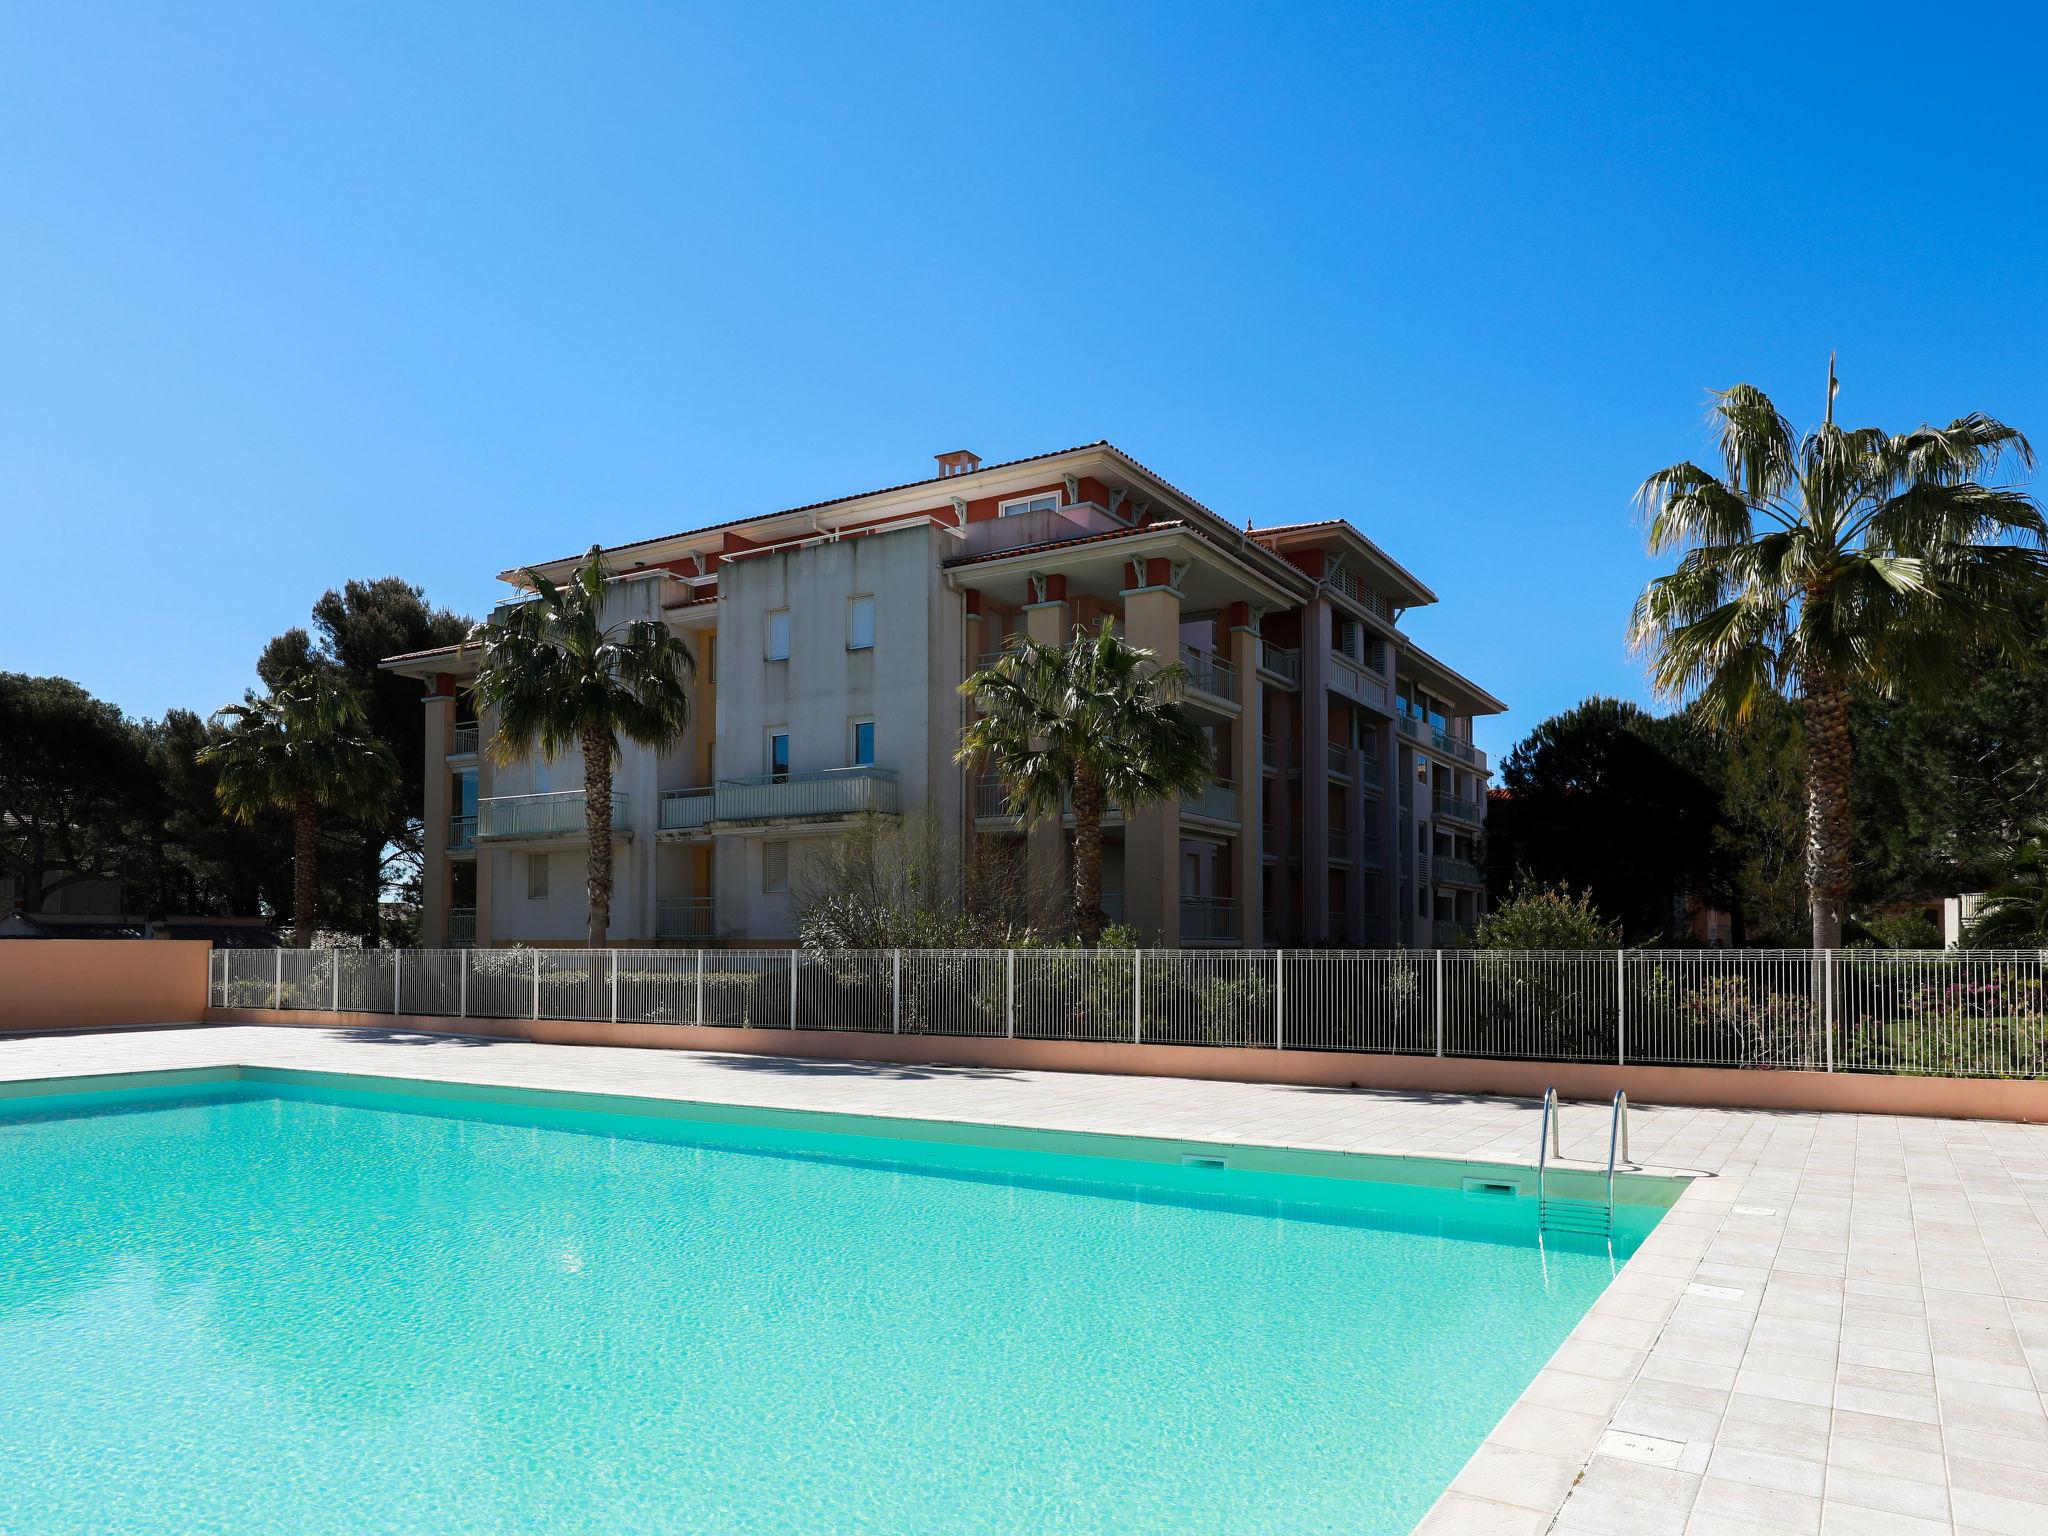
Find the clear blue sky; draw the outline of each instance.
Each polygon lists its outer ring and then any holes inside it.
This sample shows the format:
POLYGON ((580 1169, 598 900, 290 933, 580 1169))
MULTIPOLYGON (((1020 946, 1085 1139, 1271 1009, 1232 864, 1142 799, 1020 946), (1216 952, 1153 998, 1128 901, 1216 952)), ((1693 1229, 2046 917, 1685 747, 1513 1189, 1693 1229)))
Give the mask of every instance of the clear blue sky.
POLYGON ((0 668, 66 674, 139 714, 236 698, 261 644, 344 577, 403 574, 446 604, 480 611, 502 566, 915 477, 955 446, 1001 458, 1106 436, 1236 520, 1307 506, 1351 518, 1439 591, 1414 632, 1515 707, 1479 735, 1494 750, 1586 692, 1643 693, 1621 629, 1647 565, 1628 499, 1646 471, 1700 451, 1704 390, 1747 378, 1806 421, 1820 408, 1827 351, 1842 351, 1842 415, 1895 428, 1980 407, 2048 439, 2048 250, 2037 24, 2022 11, 1950 28, 1924 9, 1803 18, 1796 8, 1223 6, 933 7, 107 6, 70 1, 0 15, 0 668))

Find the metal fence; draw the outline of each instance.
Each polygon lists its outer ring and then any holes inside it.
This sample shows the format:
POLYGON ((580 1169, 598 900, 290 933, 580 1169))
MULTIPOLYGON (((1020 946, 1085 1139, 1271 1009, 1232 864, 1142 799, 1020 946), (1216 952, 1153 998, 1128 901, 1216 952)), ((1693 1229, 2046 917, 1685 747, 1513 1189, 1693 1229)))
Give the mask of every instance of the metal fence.
POLYGON ((2048 952, 2028 951, 1701 951, 1029 950, 939 951, 667 950, 220 950, 213 955, 213 1006, 481 1018, 533 1018, 1590 1062, 2017 1078, 2048 1077, 2048 952))

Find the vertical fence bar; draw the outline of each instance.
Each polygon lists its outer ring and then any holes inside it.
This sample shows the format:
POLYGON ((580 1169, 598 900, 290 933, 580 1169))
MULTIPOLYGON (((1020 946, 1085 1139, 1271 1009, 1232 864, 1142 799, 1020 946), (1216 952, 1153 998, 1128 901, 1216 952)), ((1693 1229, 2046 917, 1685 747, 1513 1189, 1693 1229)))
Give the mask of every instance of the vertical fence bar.
POLYGON ((1835 1069, 1834 1026, 1834 951, 1823 951, 1823 1015, 1825 1070, 1831 1074, 1835 1069))
POLYGON ((468 965, 467 961, 468 949, 458 950, 458 1018, 467 1018, 468 965))
POLYGON ((1616 955, 1617 1013, 1617 1065, 1626 1066, 1626 951, 1617 949, 1616 955))
POLYGON ((340 1010, 340 989, 341 951, 332 951, 330 968, 331 994, 331 1004, 330 1011, 338 1014, 340 1010))
POLYGON ((701 948, 696 951, 695 985, 695 1022, 700 1027, 705 1024, 704 993, 705 953, 701 948))
POLYGON ((1133 948, 1133 992, 1132 1015, 1133 1044, 1142 1044, 1142 950, 1133 948))
POLYGON ((898 948, 892 951, 892 971, 891 992, 892 1014, 892 1034, 901 1034, 901 994, 902 972, 902 950, 898 948))
POLYGON ((1275 1007, 1274 1022, 1276 1051, 1285 1049, 1284 1035, 1285 984, 1284 979, 1284 950, 1275 950, 1275 1007))
POLYGON ((1444 982, 1444 952, 1438 948, 1434 953, 1434 1045, 1435 1055, 1440 1058, 1445 1055, 1444 982))
POLYGON ((282 961, 283 951, 280 947, 274 953, 274 973, 272 1003, 272 1010, 282 1009, 282 961))
POLYGON ((793 1032, 798 1026, 798 992, 797 969, 799 952, 792 949, 789 953, 790 980, 789 985, 789 1027, 793 1032))
POLYGON ((395 1017, 401 1013, 402 971, 403 950, 393 949, 393 996, 392 1012, 395 1017))
POLYGON ((618 963, 619 951, 615 948, 609 951, 610 977, 610 1022, 616 1026, 619 1019, 618 992, 619 967, 618 963))
POLYGON ((1006 1038, 1015 1038, 1015 1010, 1016 994, 1015 971, 1016 950, 1010 949, 1005 951, 1006 967, 1005 1028, 1006 1038))
POLYGON ((533 954, 532 975, 532 1018, 536 1020, 540 1017, 541 959, 540 951, 536 949, 533 954))

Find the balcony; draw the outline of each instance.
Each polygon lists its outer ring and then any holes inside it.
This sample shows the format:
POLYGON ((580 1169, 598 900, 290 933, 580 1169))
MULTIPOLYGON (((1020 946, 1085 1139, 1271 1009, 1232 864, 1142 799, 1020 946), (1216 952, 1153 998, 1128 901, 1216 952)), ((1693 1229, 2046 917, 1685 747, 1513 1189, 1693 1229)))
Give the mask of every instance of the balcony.
POLYGON ((1191 691, 1234 703, 1238 697, 1235 669, 1227 660, 1212 652, 1200 650, 1193 646, 1182 643, 1178 657, 1187 674, 1187 684, 1191 691))
POLYGON ((710 897, 658 898, 656 937, 662 940, 676 941, 707 940, 714 936, 714 899, 710 897))
POLYGON ((1259 646, 1259 665, 1262 670, 1284 680, 1290 686, 1298 688, 1300 684, 1302 667, 1301 651, 1278 646, 1262 640, 1259 646))
POLYGON ((1332 777, 1348 781, 1351 777, 1352 759, 1352 749, 1347 746, 1330 743, 1326 747, 1328 773, 1332 777))
POLYGON ((473 948, 476 939, 477 915, 475 907, 452 907, 448 909, 446 942, 450 948, 473 948))
POLYGON ((459 854, 473 852, 477 841, 478 816, 473 815, 451 817, 446 851, 450 854, 459 854))
POLYGON ((1279 771, 1281 764, 1280 744, 1277 738, 1269 737, 1261 737, 1261 762, 1264 769, 1275 772, 1279 771))
MULTIPOLYGON (((480 841, 542 840, 581 837, 586 831, 585 794, 580 791, 486 798, 479 801, 476 836, 480 841)), ((628 837, 629 796, 615 792, 612 797, 612 829, 628 837)))
POLYGON ((1334 650, 1330 657, 1330 686, 1333 691, 1383 709, 1391 709, 1392 703, 1388 681, 1354 658, 1334 650))
POLYGON ((759 822, 846 817, 867 812, 892 815, 898 810, 898 792, 895 771, 868 766, 773 774, 719 780, 714 787, 714 819, 721 822, 759 822))
POLYGON ((1434 813, 1437 818, 1455 820, 1476 826, 1481 824, 1480 806, 1475 801, 1448 796, 1437 796, 1434 801, 1434 813))
POLYGON ((1383 863, 1380 839, 1373 832, 1366 832, 1362 842, 1361 863, 1364 868, 1378 869, 1383 867, 1383 863))
POLYGON ((1408 716, 1399 716, 1396 723, 1401 735, 1446 757, 1467 765, 1484 768, 1487 762, 1486 755, 1472 745, 1425 721, 1408 716))
POLYGON ((1467 937, 1467 928, 1455 920, 1435 919, 1432 924, 1432 939, 1436 948, 1449 948, 1461 946, 1467 937))
POLYGON ((1348 829, 1338 828, 1329 831, 1327 835, 1328 843, 1328 860, 1333 864, 1349 865, 1351 861, 1348 829))
POLYGON ((1377 793, 1382 789, 1382 770, 1376 747, 1368 747, 1360 749, 1358 782, 1362 787, 1377 793))
POLYGON ((479 751, 480 739, 480 729, 477 721, 455 723, 451 733, 448 757, 474 756, 479 751))
POLYGON ((688 833, 705 829, 714 818, 714 789, 709 786, 688 789, 665 791, 660 795, 658 829, 662 833, 688 833))
POLYGON ((1179 902, 1182 944, 1215 944, 1236 942, 1239 935, 1239 915, 1237 901, 1232 898, 1209 896, 1183 896, 1179 902))
POLYGON ((1392 608, 1388 600, 1376 591, 1360 582, 1353 573, 1340 569, 1333 572, 1327 579, 1328 584, 1371 614, 1389 623, 1393 622, 1392 608))
POLYGON ((1064 542, 1123 529, 1130 526, 1093 503, 1079 503, 1069 506, 969 522, 964 531, 964 556, 980 556, 1064 542))
POLYGON ((1183 797, 1181 801, 1181 811, 1183 815, 1211 821, 1233 823, 1238 822, 1238 796, 1235 784, 1227 780, 1213 781, 1197 794, 1183 797))
POLYGON ((1438 856, 1435 861, 1436 867, 1436 883, 1476 888, 1483 888, 1485 884, 1484 875, 1477 865, 1466 860, 1448 856, 1438 856))

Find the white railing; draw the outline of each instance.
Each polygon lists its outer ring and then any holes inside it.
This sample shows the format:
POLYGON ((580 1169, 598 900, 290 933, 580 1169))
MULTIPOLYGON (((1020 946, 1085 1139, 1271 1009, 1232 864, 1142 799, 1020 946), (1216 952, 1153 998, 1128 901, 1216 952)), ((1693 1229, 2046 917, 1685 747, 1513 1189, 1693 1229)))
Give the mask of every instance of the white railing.
MULTIPOLYGON (((482 840, 525 839, 581 835, 586 829, 585 794, 580 791, 483 798, 478 802, 477 837, 482 840)), ((630 796, 614 791, 611 803, 611 825, 616 831, 627 828, 630 796)))
POLYGON ((720 779, 715 785, 714 814, 718 821, 765 821, 845 816, 866 812, 894 814, 899 806, 895 771, 862 765, 857 767, 720 779))
POLYGON ((474 755, 479 751, 479 726, 476 721, 456 723, 452 728, 449 750, 449 756, 474 755))
POLYGON ((1228 780, 1214 780, 1198 793, 1181 799, 1182 814, 1223 822, 1235 822, 1238 818, 1239 801, 1235 784, 1228 780))
POLYGON ((1438 883, 1477 887, 1483 887, 1485 882, 1484 876, 1478 866, 1466 860, 1440 855, 1435 858, 1435 877, 1438 883))
MULTIPOLYGON (((2020 1078, 2048 1077, 2048 953, 2036 951, 1714 951, 1260 950, 784 951, 386 950, 221 950, 212 955, 212 1006, 486 1018, 616 1019, 622 1022, 739 1024, 751 1027, 976 1034, 1630 1064, 2020 1078)), ((1227 898, 1182 899, 1184 942, 1232 942, 1239 910, 1227 898)))
POLYGON ((1237 700, 1237 683, 1234 666, 1220 655, 1182 643, 1178 657, 1188 674, 1187 685, 1192 690, 1230 701, 1237 700))
POLYGON ((714 936, 714 897, 671 897, 657 899, 657 920, 656 937, 665 940, 703 940, 714 936))
POLYGON ((1454 819, 1476 825, 1481 822, 1481 810, 1475 801, 1450 796, 1438 795, 1433 799, 1434 813, 1437 817, 1454 819))
POLYGON ((475 907, 449 907, 447 921, 447 942, 452 947, 468 947, 474 944, 477 924, 477 913, 475 907))
POLYGON ((1261 640, 1259 651, 1259 665, 1265 670, 1286 680, 1297 687, 1301 678, 1302 659, 1300 649, 1283 647, 1261 640))
POLYGON ((1094 503, 1076 503, 1067 506, 968 522, 964 532, 964 554, 972 556, 1019 549, 1082 538, 1095 534, 1116 531, 1128 525, 1094 503))
POLYGON ((450 818, 446 851, 453 853, 474 850, 478 832, 478 817, 474 815, 458 815, 450 818))
POLYGON ((708 825, 714 816, 714 790, 708 786, 688 789, 664 791, 660 795, 658 828, 662 831, 685 831, 698 829, 708 825))
POLYGON ((1234 942, 1239 934, 1238 905, 1235 899, 1215 896, 1182 896, 1179 903, 1182 942, 1192 944, 1234 942))

